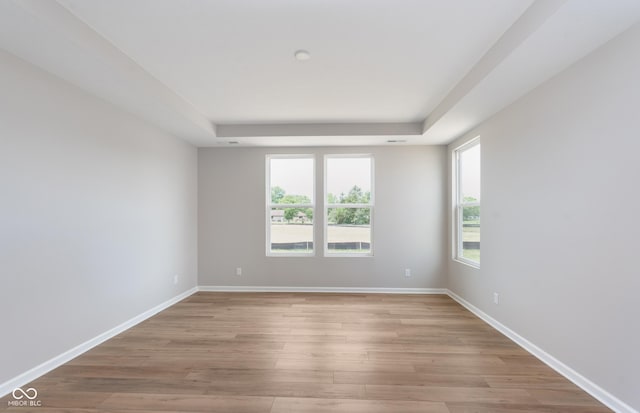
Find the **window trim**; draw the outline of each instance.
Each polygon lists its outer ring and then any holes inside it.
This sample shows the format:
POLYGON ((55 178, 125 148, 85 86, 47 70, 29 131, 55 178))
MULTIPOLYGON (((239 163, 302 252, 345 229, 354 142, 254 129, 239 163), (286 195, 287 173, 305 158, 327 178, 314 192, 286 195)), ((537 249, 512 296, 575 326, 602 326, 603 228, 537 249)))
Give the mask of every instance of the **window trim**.
POLYGON ((316 156, 313 154, 267 154, 265 157, 265 217, 265 248, 267 257, 314 257, 317 251, 316 232, 316 222, 317 218, 316 203, 316 156), (313 175, 312 180, 312 199, 310 204, 273 204, 271 201, 271 172, 270 168, 272 159, 311 159, 313 175), (271 251, 271 210, 274 208, 311 208, 313 212, 312 235, 313 248, 312 252, 286 253, 280 253, 271 251))
POLYGON ((353 154, 325 154, 323 168, 323 184, 324 188, 323 193, 323 243, 324 257, 334 258, 339 257, 349 257, 366 258, 374 256, 374 217, 375 195, 375 166, 374 168, 375 159, 374 155, 370 153, 357 153, 353 154), (331 204, 327 202, 328 198, 328 181, 327 177, 328 167, 327 169, 328 159, 332 159, 349 158, 370 158, 370 171, 371 187, 370 200, 368 204, 331 204), (370 208, 370 249, 369 253, 340 253, 330 252, 328 246, 328 212, 330 208, 370 208))
POLYGON ((463 226, 463 207, 481 206, 481 200, 478 202, 469 202, 465 203, 462 198, 461 171, 461 165, 460 158, 462 153, 480 144, 480 136, 477 136, 456 147, 453 151, 453 170, 454 174, 453 185, 453 200, 454 204, 453 211, 453 232, 452 259, 463 264, 479 269, 481 265, 479 261, 474 261, 463 256, 463 236, 462 232, 463 226))

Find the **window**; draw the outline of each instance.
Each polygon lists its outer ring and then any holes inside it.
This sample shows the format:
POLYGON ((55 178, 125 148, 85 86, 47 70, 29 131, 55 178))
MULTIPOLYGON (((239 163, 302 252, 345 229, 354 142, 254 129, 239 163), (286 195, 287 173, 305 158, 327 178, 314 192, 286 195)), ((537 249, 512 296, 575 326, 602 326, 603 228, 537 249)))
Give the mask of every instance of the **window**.
POLYGON ((456 242, 454 258, 462 262, 476 266, 480 266, 480 227, 481 153, 480 140, 476 138, 455 150, 455 174, 456 178, 455 203, 455 238, 456 242))
POLYGON ((372 241, 372 227, 374 203, 373 184, 373 157, 369 155, 326 155, 325 160, 325 223, 324 232, 325 256, 373 256, 372 241))
POLYGON ((315 161, 313 155, 268 155, 267 160, 267 171, 266 212, 267 256, 297 256, 314 255, 314 227, 313 223, 315 210, 314 194, 315 180, 315 161))

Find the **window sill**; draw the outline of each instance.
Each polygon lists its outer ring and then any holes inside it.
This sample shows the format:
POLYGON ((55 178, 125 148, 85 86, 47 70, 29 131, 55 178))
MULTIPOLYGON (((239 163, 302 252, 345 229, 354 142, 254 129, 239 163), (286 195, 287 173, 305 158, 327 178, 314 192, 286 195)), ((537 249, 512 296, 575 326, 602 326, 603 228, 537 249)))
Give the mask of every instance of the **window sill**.
POLYGON ((460 258, 457 257, 452 259, 453 261, 464 265, 475 269, 480 269, 480 263, 475 262, 473 261, 460 258))
POLYGON ((304 258, 315 257, 315 253, 307 254, 300 253, 298 254, 281 254, 267 253, 266 256, 268 258, 304 258))
POLYGON ((329 254, 325 253, 324 257, 327 258, 372 258, 375 256, 372 254, 329 254))

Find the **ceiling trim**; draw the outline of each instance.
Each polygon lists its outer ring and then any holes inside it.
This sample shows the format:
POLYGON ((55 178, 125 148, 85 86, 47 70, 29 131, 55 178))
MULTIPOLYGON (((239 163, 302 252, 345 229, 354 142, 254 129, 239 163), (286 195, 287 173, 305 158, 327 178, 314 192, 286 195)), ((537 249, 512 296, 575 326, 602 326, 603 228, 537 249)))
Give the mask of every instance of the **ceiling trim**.
POLYGON ((255 137, 318 136, 422 136, 422 122, 414 123, 327 123, 305 124, 251 124, 247 125, 235 124, 216 124, 217 138, 255 137))

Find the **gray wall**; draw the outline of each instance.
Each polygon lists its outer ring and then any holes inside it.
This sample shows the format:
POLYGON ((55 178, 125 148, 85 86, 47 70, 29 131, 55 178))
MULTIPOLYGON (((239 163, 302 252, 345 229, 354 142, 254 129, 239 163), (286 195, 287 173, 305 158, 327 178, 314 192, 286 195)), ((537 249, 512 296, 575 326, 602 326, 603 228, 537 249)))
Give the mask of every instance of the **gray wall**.
POLYGON ((369 287, 416 288, 437 288, 445 286, 446 228, 446 168, 446 147, 433 147, 283 148, 200 148, 199 156, 199 285, 217 286, 369 287), (318 248, 323 244, 318 232, 322 232, 323 155, 331 153, 372 153, 375 158, 375 178, 374 257, 340 258, 324 258, 321 249, 317 248, 315 257, 265 257, 265 155, 281 153, 316 153, 317 220, 316 241, 318 248), (404 268, 412 268, 413 277, 404 277, 404 268), (236 267, 243 267, 243 276, 235 276, 236 267))
POLYGON ((482 136, 482 263, 480 271, 452 261, 449 267, 450 289, 614 395, 639 409, 640 335, 637 318, 640 313, 640 273, 636 261, 640 248, 640 183, 640 25, 632 29, 529 94, 464 137, 482 136), (493 291, 500 293, 500 305, 492 304, 493 291))
POLYGON ((196 285, 197 269, 197 152, 195 148, 147 125, 141 121, 0 50, 0 263, 0 325, 2 329, 0 344, 0 383, 17 375, 92 338, 196 285), (173 282, 173 274, 181 275, 177 286, 173 282))

